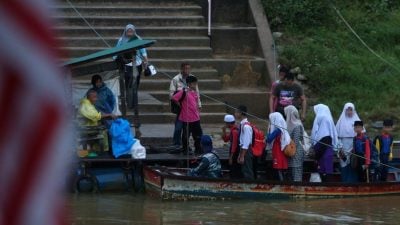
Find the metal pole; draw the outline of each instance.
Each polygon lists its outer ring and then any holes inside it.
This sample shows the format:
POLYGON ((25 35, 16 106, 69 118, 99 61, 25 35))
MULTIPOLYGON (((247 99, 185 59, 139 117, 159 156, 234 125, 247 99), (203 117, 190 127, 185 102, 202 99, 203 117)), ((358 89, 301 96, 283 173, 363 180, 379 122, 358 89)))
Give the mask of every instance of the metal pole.
POLYGON ((208 0, 208 36, 211 37, 211 7, 212 1, 210 0, 208 0))

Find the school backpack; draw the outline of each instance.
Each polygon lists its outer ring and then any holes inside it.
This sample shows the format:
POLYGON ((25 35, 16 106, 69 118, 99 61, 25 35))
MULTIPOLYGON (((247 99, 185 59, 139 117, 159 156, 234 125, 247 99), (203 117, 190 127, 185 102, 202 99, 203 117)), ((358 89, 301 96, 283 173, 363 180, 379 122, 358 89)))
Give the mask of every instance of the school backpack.
POLYGON ((247 125, 251 126, 253 132, 252 139, 252 152, 255 157, 259 157, 263 155, 266 145, 264 132, 259 129, 254 125, 248 122, 244 124, 247 125))
POLYGON ((389 149, 383 149, 383 150, 381 149, 383 145, 383 141, 381 135, 379 135, 374 138, 374 142, 373 142, 376 147, 375 143, 376 144, 378 144, 380 149, 379 148, 379 153, 381 153, 380 151, 382 150, 383 151, 382 154, 390 154, 392 143, 393 145, 393 137, 391 136, 389 136, 389 149))
MULTIPOLYGON (((370 148, 370 159, 371 163, 370 167, 373 168, 377 168, 375 167, 379 166, 379 153, 375 145, 365 134, 362 140, 362 142, 364 145, 367 139, 369 140, 370 148)), ((353 147, 356 139, 357 138, 354 138, 353 141, 353 147)))
MULTIPOLYGON (((178 115, 179 113, 180 115, 181 108, 181 104, 184 99, 186 95, 186 92, 184 88, 183 91, 184 89, 183 93, 178 102, 179 102, 179 104, 173 100, 171 98, 170 102, 171 112, 178 115)), ((174 95, 179 92, 180 91, 176 91, 175 90, 174 95)))

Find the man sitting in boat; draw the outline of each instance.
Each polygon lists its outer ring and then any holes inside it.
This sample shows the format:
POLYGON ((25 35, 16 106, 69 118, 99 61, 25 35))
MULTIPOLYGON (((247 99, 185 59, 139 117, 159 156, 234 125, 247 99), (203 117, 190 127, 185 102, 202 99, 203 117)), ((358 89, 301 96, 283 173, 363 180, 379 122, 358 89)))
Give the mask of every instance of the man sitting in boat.
MULTIPOLYGON (((83 126, 98 126, 102 118, 116 118, 115 115, 107 113, 102 113, 98 111, 95 107, 95 104, 97 100, 97 92, 94 90, 89 90, 86 97, 82 99, 80 104, 79 111, 80 125, 83 126)), ((103 132, 103 140, 104 150, 107 151, 108 149, 108 141, 107 132, 105 129, 103 132)))
POLYGON ((188 173, 189 176, 201 177, 214 178, 218 178, 222 177, 221 166, 221 164, 218 156, 213 151, 213 146, 211 137, 207 135, 203 135, 201 139, 201 146, 204 154, 200 156, 200 161, 199 165, 195 168, 190 170, 188 173))

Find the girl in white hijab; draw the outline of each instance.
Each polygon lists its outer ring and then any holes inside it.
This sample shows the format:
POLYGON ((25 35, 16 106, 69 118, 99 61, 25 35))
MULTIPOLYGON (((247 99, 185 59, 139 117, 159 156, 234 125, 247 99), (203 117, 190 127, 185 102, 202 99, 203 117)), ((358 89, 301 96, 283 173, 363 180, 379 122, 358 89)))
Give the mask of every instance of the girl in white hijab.
POLYGON ((279 178, 279 180, 283 181, 283 171, 288 168, 288 162, 286 157, 283 152, 284 148, 290 143, 290 136, 287 130, 287 126, 285 121, 282 115, 278 112, 274 112, 269 115, 270 125, 269 132, 267 136, 267 143, 272 144, 272 148, 273 168, 277 170, 279 178))
POLYGON ((338 134, 339 142, 339 146, 341 146, 341 149, 338 154, 341 167, 341 174, 342 182, 350 182, 357 181, 356 176, 350 164, 350 157, 353 146, 353 139, 356 134, 353 125, 355 121, 359 121, 361 120, 358 115, 356 111, 355 107, 353 103, 346 103, 340 116, 337 122, 336 127, 338 134))
POLYGON ((288 166, 289 166, 293 181, 300 182, 302 181, 303 174, 304 150, 301 142, 305 140, 303 136, 304 128, 300 118, 298 111, 294 106, 291 105, 284 108, 284 109, 288 131, 292 140, 293 140, 296 145, 296 152, 294 156, 289 158, 288 166))
POLYGON ((318 171, 321 175, 322 181, 328 181, 328 175, 333 173, 333 164, 334 146, 336 146, 338 142, 338 137, 335 125, 330 111, 328 106, 322 104, 314 105, 314 111, 316 116, 314 120, 311 137, 314 145, 315 157, 318 163, 318 171))

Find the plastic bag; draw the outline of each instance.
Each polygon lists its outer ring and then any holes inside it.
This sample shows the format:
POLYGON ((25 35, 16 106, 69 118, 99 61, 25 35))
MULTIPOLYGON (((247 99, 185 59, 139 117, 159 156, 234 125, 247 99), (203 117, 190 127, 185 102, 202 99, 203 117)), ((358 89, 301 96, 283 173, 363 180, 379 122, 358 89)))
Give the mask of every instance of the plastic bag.
POLYGON ((135 143, 133 144, 131 148, 131 152, 132 158, 137 159, 145 159, 146 157, 146 151, 145 147, 140 144, 140 140, 136 139, 135 138, 135 143))
POLYGON ((132 147, 135 141, 131 133, 131 130, 129 122, 123 119, 118 119, 114 121, 113 121, 111 126, 110 128, 110 132, 112 139, 112 149, 114 157, 118 158, 120 156, 126 154, 130 154, 131 147, 132 147))

